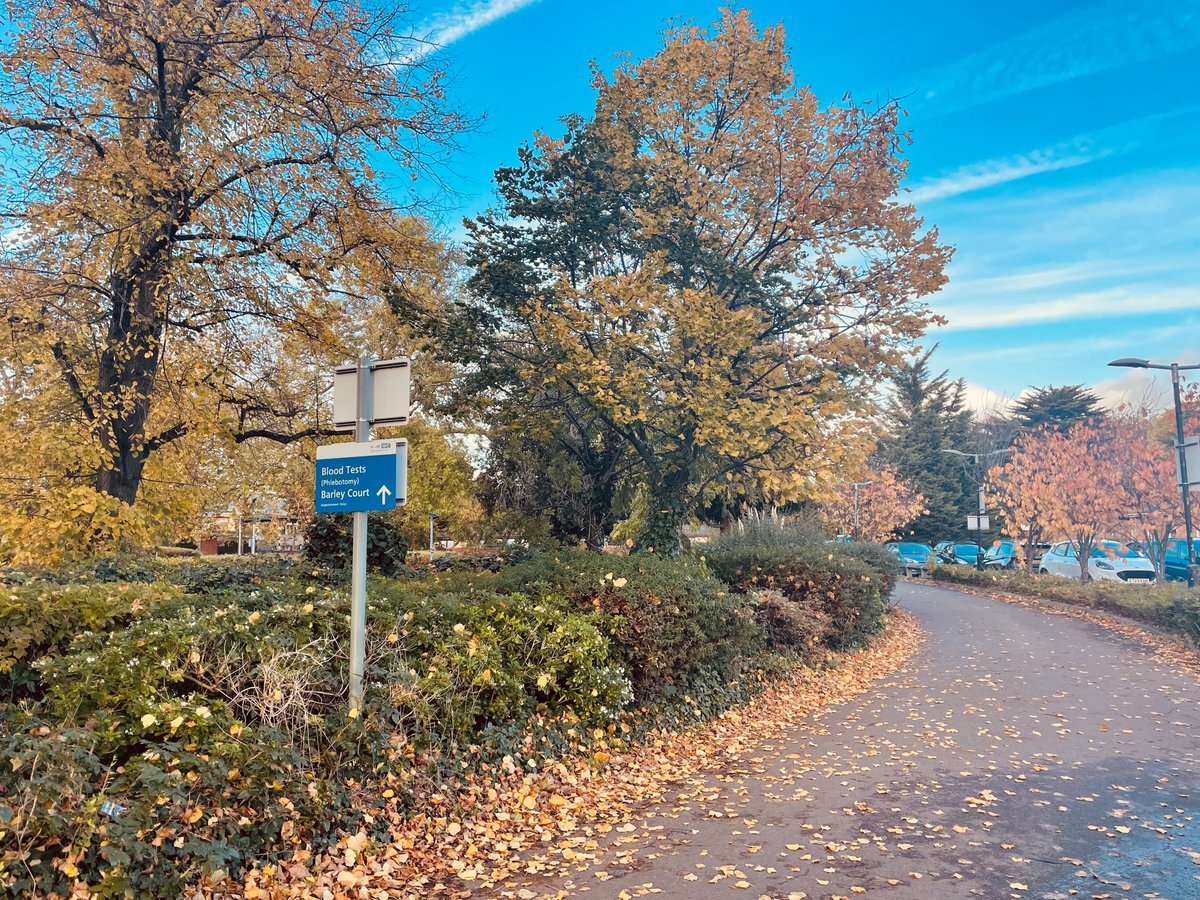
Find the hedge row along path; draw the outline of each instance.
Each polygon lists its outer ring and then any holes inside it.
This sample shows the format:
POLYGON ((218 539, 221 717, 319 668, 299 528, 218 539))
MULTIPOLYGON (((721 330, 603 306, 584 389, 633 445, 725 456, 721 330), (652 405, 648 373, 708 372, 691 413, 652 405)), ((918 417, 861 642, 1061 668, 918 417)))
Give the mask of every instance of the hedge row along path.
POLYGON ((483 895, 507 897, 630 897, 887 898, 1188 898, 1200 896, 1200 685, 1152 643, 1080 617, 1059 616, 932 586, 905 584, 897 592, 928 633, 926 644, 896 674, 853 701, 823 709, 809 720, 738 751, 719 769, 708 771, 637 817, 631 829, 607 841, 600 859, 557 878, 534 877, 483 895))
POLYGON ((677 798, 698 791, 720 772, 741 771, 745 759, 754 758, 821 709, 850 701, 899 668, 920 643, 920 631, 911 615, 898 610, 885 634, 863 650, 835 657, 832 669, 800 669, 747 704, 681 733, 665 733, 622 754, 576 760, 533 774, 514 773, 505 782, 479 785, 457 797, 434 796, 427 814, 405 819, 394 816, 391 842, 381 845, 362 832, 343 839, 337 853, 315 856, 303 850, 292 860, 253 871, 241 886, 208 885, 209 896, 352 898, 512 897, 557 896, 562 885, 595 890, 590 896, 616 896, 596 876, 577 873, 606 865, 614 874, 644 864, 632 842, 646 832, 642 825, 649 810, 673 808, 677 798), (524 885, 538 878, 536 890, 524 885))

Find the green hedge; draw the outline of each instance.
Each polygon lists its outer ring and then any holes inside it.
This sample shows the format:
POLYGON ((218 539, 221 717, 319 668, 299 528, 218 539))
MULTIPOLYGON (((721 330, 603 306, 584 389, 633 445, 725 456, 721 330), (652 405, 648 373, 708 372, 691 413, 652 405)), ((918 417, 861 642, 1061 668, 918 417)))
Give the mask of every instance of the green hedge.
MULTIPOLYGON (((207 595, 155 592, 156 602, 134 617, 112 615, 129 607, 110 602, 111 586, 91 585, 59 590, 67 598, 96 593, 95 605, 120 627, 37 644, 45 653, 29 668, 40 677, 37 703, 2 708, 5 759, 20 761, 0 793, 0 886, 20 892, 66 890, 63 860, 113 892, 170 897, 201 870, 237 870, 249 859, 283 849, 284 828, 311 841, 349 825, 365 811, 347 802, 347 786, 412 766, 419 757, 435 778, 520 751, 526 758, 539 749, 522 740, 537 718, 584 730, 614 724, 631 699, 630 685, 619 657, 592 616, 520 595, 430 593, 428 584, 373 583, 368 620, 367 707, 354 717, 346 712, 347 597, 343 591, 297 580, 260 580, 256 585, 221 585, 207 595), (116 819, 98 812, 106 800, 126 810, 116 819)), ((34 622, 43 606, 24 603, 25 617, 34 622)), ((89 614, 81 620, 98 625, 102 616, 89 614)), ((26 591, 29 602, 45 595, 26 591)))
POLYGON ((765 650, 765 634, 742 598, 714 576, 701 560, 692 558, 667 559, 651 555, 615 556, 581 552, 565 554, 545 554, 530 562, 508 568, 483 582, 496 591, 524 590, 536 596, 557 598, 573 609, 595 615, 599 626, 620 649, 621 657, 630 674, 637 703, 643 705, 708 686, 736 681, 765 650))
POLYGON ((34 579, 24 584, 9 586, 0 596, 0 699, 7 697, 10 701, 40 694, 43 688, 41 677, 32 666, 37 659, 54 656, 81 634, 123 626, 173 594, 172 587, 137 584, 99 583, 83 585, 62 585, 34 579))
POLYGON ((13 577, 0 610, 0 675, 7 679, 0 714, 0 892, 66 894, 76 871, 102 894, 176 897, 205 870, 236 873, 251 861, 286 855, 297 841, 309 846, 359 824, 381 799, 374 786, 387 779, 402 799, 421 804, 423 785, 444 784, 467 772, 488 773, 506 761, 553 757, 571 747, 713 713, 749 696, 796 658, 818 658, 826 647, 855 647, 879 630, 893 575, 836 549, 776 546, 760 551, 743 546, 680 560, 561 552, 499 569, 372 579, 369 591, 365 709, 347 711, 348 590, 324 566, 249 559, 164 561, 147 568, 119 563, 75 572, 88 583, 63 585, 43 575, 13 577), (159 582, 129 584, 106 580, 120 571, 159 582))
POLYGON ((966 566, 938 566, 929 573, 934 580, 971 586, 1105 610, 1177 633, 1200 644, 1200 593, 1177 583, 1151 585, 1133 585, 1115 581, 1094 581, 1084 584, 1076 580, 1050 575, 1030 575, 1022 571, 1002 570, 986 570, 981 572, 966 566))

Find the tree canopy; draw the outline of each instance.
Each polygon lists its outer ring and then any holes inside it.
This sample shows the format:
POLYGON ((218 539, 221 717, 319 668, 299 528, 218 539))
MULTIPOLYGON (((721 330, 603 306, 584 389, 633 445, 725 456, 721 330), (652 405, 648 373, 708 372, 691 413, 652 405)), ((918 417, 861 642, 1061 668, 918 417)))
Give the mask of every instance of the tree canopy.
POLYGON ((1074 425, 1101 415, 1099 398, 1081 385, 1065 385, 1067 386, 1035 388, 1023 395, 1014 405, 1012 415, 1015 422, 1025 429, 1031 430, 1046 426, 1059 430, 1067 430, 1074 425))
POLYGON ((976 489, 978 485, 963 457, 944 452, 975 453, 976 449, 970 412, 965 408, 964 382, 950 379, 946 371, 934 375, 929 361, 936 347, 902 361, 894 367, 889 382, 889 394, 882 410, 887 434, 880 443, 877 455, 882 464, 891 467, 924 498, 924 511, 907 526, 913 537, 931 542, 953 538, 964 531, 967 515, 977 512, 976 489))
MULTIPOLYGON (((865 457, 872 437, 860 413, 869 407, 871 388, 934 317, 922 299, 940 287, 950 252, 899 192, 905 171, 899 107, 844 104, 824 108, 794 80, 781 27, 758 30, 745 11, 726 11, 709 31, 687 24, 668 31, 657 55, 593 77, 598 99, 591 118, 569 118, 562 138, 539 135, 519 152, 517 165, 497 170, 498 208, 468 223, 469 296, 444 331, 459 336, 446 345, 467 346, 478 375, 474 400, 490 417, 532 414, 526 435, 562 449, 594 481, 617 471, 647 502, 635 546, 671 553, 678 548, 681 522, 714 503, 750 496, 771 504, 813 497, 831 490, 844 467, 865 457)), ((605 484, 598 497, 617 497, 605 484)))
POLYGON ((355 2, 310 3, 303 0, 115 0, 98 5, 33 0, 6 5, 16 38, 0 54, 0 215, 6 232, 0 243, 0 308, 7 326, 4 360, 9 376, 25 385, 18 413, 43 431, 52 425, 70 450, 30 470, 24 490, 35 499, 71 488, 85 505, 133 504, 153 456, 191 434, 221 432, 237 440, 263 436, 283 441, 324 431, 314 368, 341 361, 363 336, 363 323, 386 284, 415 285, 435 277, 440 254, 408 203, 385 191, 372 158, 387 153, 412 172, 430 163, 430 151, 451 141, 463 122, 444 102, 438 76, 415 55, 395 12, 372 10, 355 2), (309 365, 282 367, 284 356, 309 365))

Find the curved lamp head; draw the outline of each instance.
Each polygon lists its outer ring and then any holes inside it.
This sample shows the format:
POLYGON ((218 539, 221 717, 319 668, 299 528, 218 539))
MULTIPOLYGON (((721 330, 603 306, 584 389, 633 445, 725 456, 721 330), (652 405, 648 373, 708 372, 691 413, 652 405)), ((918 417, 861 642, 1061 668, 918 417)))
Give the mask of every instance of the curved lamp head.
POLYGON ((1108 363, 1108 366, 1113 367, 1142 368, 1150 368, 1150 360, 1138 358, 1121 358, 1108 363))

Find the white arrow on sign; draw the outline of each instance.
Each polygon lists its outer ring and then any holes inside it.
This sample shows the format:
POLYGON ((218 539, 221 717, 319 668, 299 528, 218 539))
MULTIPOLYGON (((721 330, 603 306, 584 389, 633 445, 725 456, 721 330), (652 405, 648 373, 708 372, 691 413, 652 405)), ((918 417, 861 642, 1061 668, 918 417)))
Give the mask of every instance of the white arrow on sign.
POLYGON ((382 504, 387 503, 387 496, 392 493, 387 487, 386 485, 381 485, 377 492, 377 496, 379 496, 382 504))

